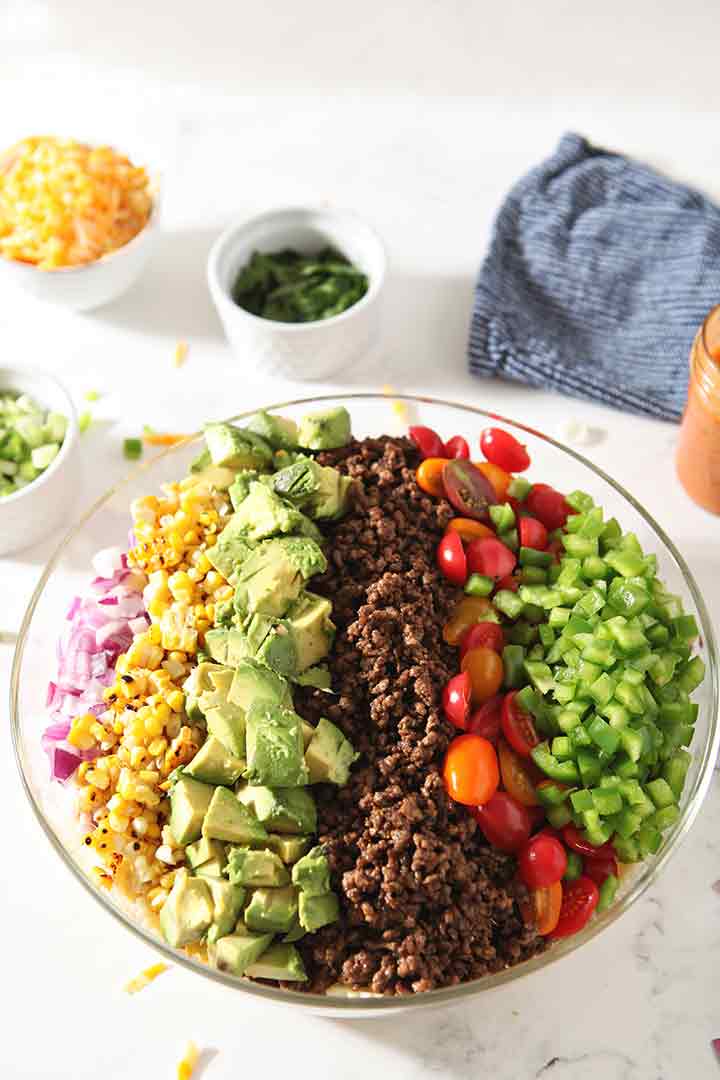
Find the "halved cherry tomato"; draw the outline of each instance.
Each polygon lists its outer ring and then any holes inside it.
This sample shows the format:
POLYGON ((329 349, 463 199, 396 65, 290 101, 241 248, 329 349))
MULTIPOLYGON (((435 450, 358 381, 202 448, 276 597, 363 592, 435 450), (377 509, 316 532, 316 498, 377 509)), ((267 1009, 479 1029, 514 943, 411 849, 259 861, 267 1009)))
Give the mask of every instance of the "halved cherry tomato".
POLYGON ((463 541, 467 543, 473 540, 496 536, 494 532, 489 526, 482 523, 468 518, 456 517, 451 520, 447 527, 447 531, 457 532, 463 541))
POLYGON ((467 652, 481 646, 492 649, 500 655, 505 645, 505 641, 503 631, 499 624, 491 621, 482 621, 472 626, 464 633, 460 643, 460 659, 462 660, 467 652))
POLYGON ((534 484, 526 499, 526 506, 532 515, 541 521, 549 531, 563 527, 572 509, 566 502, 564 496, 547 484, 534 484))
POLYGON ((502 704, 501 724, 504 737, 512 748, 517 753, 523 757, 530 757, 531 750, 540 743, 531 715, 523 710, 517 703, 517 691, 513 690, 506 694, 502 704))
POLYGON ((510 795, 525 806, 530 807, 537 806, 539 802, 535 788, 535 780, 523 761, 511 748, 502 737, 498 743, 498 755, 503 786, 510 795))
POLYGON ((464 656, 461 662, 461 670, 469 674, 472 687, 472 702, 476 705, 481 705, 498 693, 504 677, 504 668, 502 659, 493 649, 482 646, 469 650, 464 656))
POLYGON ((533 548, 539 550, 545 550, 548 543, 548 533, 546 527, 537 519, 530 517, 521 517, 519 521, 519 533, 520 545, 527 548, 533 548))
POLYGON ((517 592, 521 583, 518 577, 510 573, 496 582, 496 591, 507 590, 514 592, 517 592))
POLYGON ((442 700, 443 709, 448 720, 457 728, 461 730, 466 730, 470 710, 471 688, 472 690, 470 676, 464 672, 451 678, 443 689, 442 700))
POLYGON ((467 555, 468 567, 471 573, 477 573, 497 579, 503 578, 512 572, 516 564, 516 554, 498 539, 494 537, 471 541, 467 548, 467 555))
POLYGON ((486 619, 487 615, 492 609, 492 605, 489 599, 485 597, 464 596, 454 608, 447 622, 443 628, 443 637, 447 644, 455 646, 459 644, 463 636, 469 627, 486 619))
POLYGON ((482 472, 492 485, 496 493, 499 502, 507 501, 507 494, 508 488, 512 480, 512 476, 506 471, 490 461, 484 462, 473 462, 473 465, 482 472))
POLYGON ((461 436, 457 435, 448 440, 444 445, 444 453, 446 458, 451 459, 469 459, 470 453, 468 442, 461 436))
POLYGON ((462 541, 457 533, 446 533, 441 540, 437 549, 437 563, 444 576, 454 584, 460 586, 464 585, 468 576, 468 570, 467 559, 462 541))
POLYGON ((432 429, 428 427, 418 425, 409 427, 409 436, 416 446, 424 458, 440 458, 444 456, 444 444, 437 433, 432 429))
POLYGON ((489 507, 497 503, 496 491, 489 480, 468 461, 455 459, 447 462, 443 471, 443 483, 446 497, 461 516, 481 521, 487 524, 490 520, 489 507))
POLYGON ((467 731, 482 736, 493 744, 497 743, 500 731, 500 718, 502 699, 502 695, 498 694, 494 696, 470 714, 467 724, 467 731))
POLYGON ((567 857, 564 846, 553 837, 541 832, 528 841, 519 856, 518 867, 521 878, 529 889, 547 887, 562 880, 567 867, 567 857))
POLYGON ((581 855, 596 858, 609 855, 616 856, 615 850, 610 840, 598 847, 591 845, 574 825, 568 824, 562 828, 563 839, 567 847, 581 855))
POLYGON ((522 905, 521 912, 527 925, 535 924, 539 935, 546 936, 551 934, 558 924, 563 898, 563 889, 560 881, 548 887, 530 890, 528 906, 522 905))
POLYGON ((428 494, 436 497, 440 497, 444 495, 444 489, 442 479, 442 473, 446 460, 443 458, 425 458, 420 464, 416 471, 416 479, 419 487, 428 494))
POLYGON ((499 782, 499 774, 497 756, 494 748, 488 740, 474 734, 465 734, 455 738, 448 747, 443 768, 443 775, 448 795, 456 801, 469 806, 482 805, 489 801, 496 792, 499 782))
POLYGON ((606 852, 598 856, 593 857, 587 856, 583 858, 584 874, 596 883, 600 887, 609 875, 613 875, 618 878, 618 862, 614 855, 608 852, 606 852))
POLYGON ((497 791, 488 802, 471 810, 485 837, 492 846, 503 852, 512 853, 519 851, 529 840, 531 824, 528 809, 510 796, 507 792, 497 791))
POLYGON ((482 452, 488 461, 499 466, 508 472, 514 473, 526 470, 530 464, 530 458, 524 445, 508 432, 498 428, 487 428, 481 433, 480 444, 482 452))
POLYGON ((562 903, 557 924, 551 935, 554 940, 573 935, 578 932, 586 925, 598 904, 599 898, 599 891, 597 885, 589 877, 582 875, 576 879, 564 884, 562 903))

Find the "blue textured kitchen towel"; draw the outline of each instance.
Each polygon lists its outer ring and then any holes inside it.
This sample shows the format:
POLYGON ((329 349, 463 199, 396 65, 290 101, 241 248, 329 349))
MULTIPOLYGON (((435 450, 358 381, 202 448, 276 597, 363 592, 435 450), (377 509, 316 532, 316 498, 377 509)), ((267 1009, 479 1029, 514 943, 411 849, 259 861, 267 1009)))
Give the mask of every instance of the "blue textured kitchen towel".
POLYGON ((479 375, 496 375, 598 401, 628 411, 670 420, 679 419, 686 399, 689 351, 696 330, 711 307, 720 301, 720 208, 700 193, 666 178, 649 167, 592 145, 576 134, 566 134, 551 157, 518 182, 498 212, 489 253, 478 274, 468 351, 471 371, 479 375))

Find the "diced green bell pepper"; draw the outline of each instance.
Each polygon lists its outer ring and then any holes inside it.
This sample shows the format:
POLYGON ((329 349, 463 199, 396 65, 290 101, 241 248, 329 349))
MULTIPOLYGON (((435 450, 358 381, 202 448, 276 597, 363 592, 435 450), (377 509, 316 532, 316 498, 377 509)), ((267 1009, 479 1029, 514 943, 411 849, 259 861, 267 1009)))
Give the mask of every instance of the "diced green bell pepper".
POLYGON ((599 898, 596 910, 598 914, 608 909, 612 904, 616 895, 619 883, 618 879, 614 874, 609 874, 602 883, 599 889, 599 898))

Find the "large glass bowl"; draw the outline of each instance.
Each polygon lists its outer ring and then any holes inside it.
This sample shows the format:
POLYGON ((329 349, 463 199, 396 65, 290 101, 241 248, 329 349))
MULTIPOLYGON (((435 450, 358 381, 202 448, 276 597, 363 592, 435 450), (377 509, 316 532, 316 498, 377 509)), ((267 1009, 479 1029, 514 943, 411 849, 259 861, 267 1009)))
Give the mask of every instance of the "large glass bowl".
POLYGON ((655 880, 693 824, 708 788, 719 742, 717 656, 712 626, 698 588, 683 558, 660 527, 629 493, 579 454, 532 429, 481 410, 432 399, 395 396, 404 406, 392 408, 390 400, 377 393, 309 398, 267 407, 296 418, 310 409, 344 403, 352 415, 354 434, 359 437, 402 433, 409 420, 398 414, 405 408, 412 422, 427 424, 447 436, 460 433, 473 445, 490 418, 517 432, 532 456, 531 478, 551 483, 561 490, 585 489, 627 530, 634 530, 645 550, 658 555, 659 573, 673 593, 681 595, 686 611, 695 615, 701 630, 700 652, 707 666, 706 678, 696 695, 700 707, 692 749, 693 759, 683 794, 680 819, 667 834, 661 851, 624 876, 616 904, 579 934, 552 946, 547 952, 520 965, 471 983, 412 996, 389 998, 366 995, 323 996, 289 992, 226 975, 167 947, 152 931, 143 926, 120 898, 96 888, 87 876, 80 829, 73 815, 73 789, 49 782, 47 762, 40 745, 40 735, 47 722, 44 707, 47 682, 53 677, 56 660, 55 644, 70 597, 89 580, 91 555, 102 547, 123 544, 128 534, 130 500, 157 491, 160 483, 181 478, 198 450, 198 435, 140 465, 122 484, 111 489, 71 530, 45 569, 23 619, 11 677, 11 728, 22 780, 34 811, 51 844, 80 882, 113 917, 172 961, 252 998, 335 1017, 369 1017, 464 1000, 558 962, 621 917, 655 880))

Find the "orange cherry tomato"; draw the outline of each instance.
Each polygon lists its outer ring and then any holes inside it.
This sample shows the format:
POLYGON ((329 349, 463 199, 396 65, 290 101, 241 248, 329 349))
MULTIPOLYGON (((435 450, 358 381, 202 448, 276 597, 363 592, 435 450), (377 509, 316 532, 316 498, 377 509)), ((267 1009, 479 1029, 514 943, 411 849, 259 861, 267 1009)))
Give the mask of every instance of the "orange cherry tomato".
POLYGON ((455 607, 448 621, 443 628, 443 636, 448 645, 458 645, 466 630, 471 626, 479 622, 486 621, 489 612, 493 610, 490 600, 485 597, 464 596, 455 607))
POLYGON ((494 531, 488 526, 480 522, 467 518, 457 517, 451 520, 447 527, 447 531, 457 532, 465 544, 473 540, 496 536, 494 531))
POLYGON ((486 739, 476 734, 466 734, 455 738, 448 747, 443 768, 443 776, 447 791, 451 798, 465 805, 476 806, 486 803, 496 792, 499 782, 499 773, 497 756, 493 745, 486 739))
POLYGON ((523 761, 507 743, 504 739, 499 739, 498 752, 500 769, 503 785, 506 791, 525 806, 530 807, 540 805, 536 793, 536 783, 530 771, 523 761))
POLYGON ((445 458, 438 458, 430 457, 423 460, 418 467, 416 471, 416 479, 419 487, 425 492, 435 497, 439 497, 444 495, 444 488, 442 480, 442 474, 443 468, 447 462, 445 458))
POLYGON ((563 896, 562 882, 556 882, 552 885, 529 890, 528 902, 521 904, 521 914, 526 925, 535 925, 539 934, 546 936, 554 931, 559 920, 563 896))
POLYGON ((507 496, 508 488, 512 480, 512 476, 502 468, 491 462, 488 461, 484 462, 473 462, 473 465, 481 471, 490 482, 495 490, 499 502, 504 502, 507 496))
POLYGON ((497 694, 502 684, 504 676, 504 668, 502 659, 496 651, 486 646, 479 646, 467 651, 461 662, 461 671, 469 674, 472 688, 471 695, 472 705, 481 705, 497 694))

